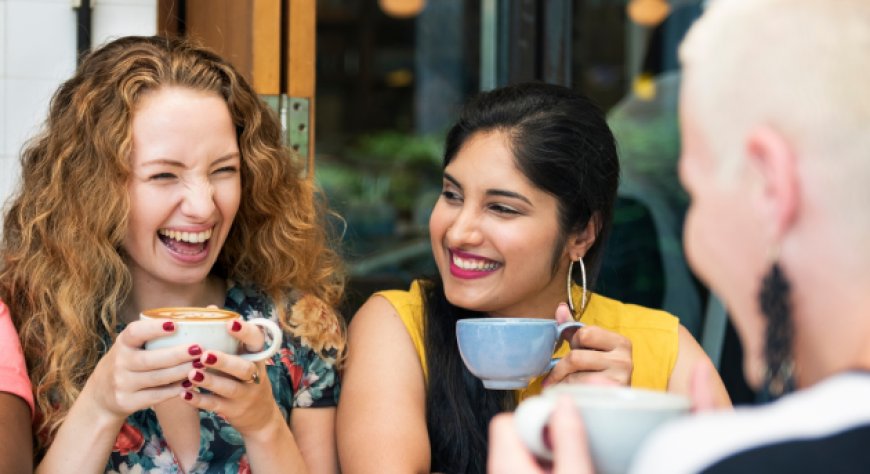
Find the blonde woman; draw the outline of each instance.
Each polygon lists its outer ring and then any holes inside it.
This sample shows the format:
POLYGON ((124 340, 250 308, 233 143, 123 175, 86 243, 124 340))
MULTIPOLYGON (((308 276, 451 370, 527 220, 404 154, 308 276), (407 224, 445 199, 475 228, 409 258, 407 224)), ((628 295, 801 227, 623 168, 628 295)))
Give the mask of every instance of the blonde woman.
MULTIPOLYGON (((209 51, 179 41, 153 37, 125 37, 93 51, 54 96, 44 130, 23 151, 21 184, 5 217, 0 293, 12 309, 33 380, 38 418, 38 471, 123 472, 134 468, 172 472, 252 471, 333 472, 337 469, 333 425, 338 389, 336 364, 343 347, 342 329, 333 308, 342 294, 338 260, 327 245, 314 190, 282 143, 279 122, 246 82, 230 65, 209 51), (145 351, 142 343, 175 330, 173 323, 137 322, 139 312, 150 307, 216 305, 240 312, 246 318, 274 318, 286 331, 281 351, 265 362, 251 363, 233 354, 205 351, 196 345, 145 351)), ((226 328, 252 351, 260 349, 265 337, 254 326, 242 321, 226 328)))

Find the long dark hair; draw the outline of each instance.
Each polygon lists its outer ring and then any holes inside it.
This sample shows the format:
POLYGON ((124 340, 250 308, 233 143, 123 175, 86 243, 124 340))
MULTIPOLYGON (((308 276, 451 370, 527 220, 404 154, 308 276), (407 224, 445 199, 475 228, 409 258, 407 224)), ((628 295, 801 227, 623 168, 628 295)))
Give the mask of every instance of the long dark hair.
MULTIPOLYGON (((597 273, 603 244, 609 230, 618 183, 619 167, 614 139, 602 111, 587 98, 565 87, 540 83, 524 83, 482 93, 465 106, 458 121, 447 134, 443 167, 447 166, 470 137, 476 133, 497 130, 506 132, 518 168, 536 186, 554 196, 558 201, 560 238, 552 256, 554 273, 557 268, 561 247, 570 232, 584 229, 594 217, 597 239, 583 258, 592 280, 597 273)), ((432 470, 455 473, 485 472, 488 423, 497 412, 514 409, 517 404, 514 391, 493 391, 484 389, 481 382, 466 369, 459 356, 455 335, 455 324, 460 319, 486 315, 452 305, 446 298, 441 280, 434 278, 424 284, 426 318, 424 336, 429 376, 426 405, 428 433, 430 441, 432 470)))

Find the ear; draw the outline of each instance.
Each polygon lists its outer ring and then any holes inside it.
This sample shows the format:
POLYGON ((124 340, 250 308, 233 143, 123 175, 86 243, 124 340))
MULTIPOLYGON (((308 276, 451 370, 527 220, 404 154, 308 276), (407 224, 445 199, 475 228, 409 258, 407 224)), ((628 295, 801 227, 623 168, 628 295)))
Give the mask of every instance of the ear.
POLYGON ((799 186, 797 160, 795 154, 786 139, 778 132, 768 127, 761 127, 750 132, 747 143, 747 154, 750 166, 758 172, 761 180, 761 191, 758 197, 761 211, 764 215, 766 222, 770 223, 771 237, 775 243, 781 241, 782 237, 795 220, 799 203, 799 186))
POLYGON ((599 213, 595 213, 589 220, 586 226, 581 230, 570 233, 567 240, 566 251, 568 255, 572 260, 584 256, 589 249, 595 242, 598 231, 601 228, 600 223, 601 218, 599 213))

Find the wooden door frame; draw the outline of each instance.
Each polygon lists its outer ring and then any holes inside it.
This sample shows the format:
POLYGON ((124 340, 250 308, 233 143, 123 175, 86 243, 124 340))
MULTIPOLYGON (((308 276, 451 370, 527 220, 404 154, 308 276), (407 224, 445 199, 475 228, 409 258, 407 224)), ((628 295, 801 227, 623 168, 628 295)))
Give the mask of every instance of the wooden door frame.
POLYGON ((314 175, 314 122, 316 82, 315 72, 316 58, 316 0, 227 0, 223 3, 213 0, 158 0, 157 33, 164 36, 187 36, 192 29, 205 45, 215 50, 232 63, 250 82, 257 93, 265 97, 278 110, 288 138, 287 145, 298 153, 306 162, 308 178, 314 175), (190 7, 198 8, 196 1, 207 1, 211 7, 198 23, 188 23, 190 7), (208 28, 207 22, 218 24, 216 29, 208 28))

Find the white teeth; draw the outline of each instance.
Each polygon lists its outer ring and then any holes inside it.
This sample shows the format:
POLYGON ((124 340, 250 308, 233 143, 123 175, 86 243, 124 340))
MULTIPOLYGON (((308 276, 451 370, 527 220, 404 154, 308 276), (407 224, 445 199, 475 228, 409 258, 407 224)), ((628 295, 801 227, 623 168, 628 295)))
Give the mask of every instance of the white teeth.
POLYGON ((183 232, 166 229, 159 229, 158 233, 163 236, 167 237, 174 240, 192 243, 201 243, 209 240, 212 234, 212 228, 202 232, 183 232))
POLYGON ((488 271, 493 270, 499 266, 499 264, 495 262, 471 259, 464 259, 452 254, 452 263, 461 269, 473 271, 488 271))

